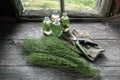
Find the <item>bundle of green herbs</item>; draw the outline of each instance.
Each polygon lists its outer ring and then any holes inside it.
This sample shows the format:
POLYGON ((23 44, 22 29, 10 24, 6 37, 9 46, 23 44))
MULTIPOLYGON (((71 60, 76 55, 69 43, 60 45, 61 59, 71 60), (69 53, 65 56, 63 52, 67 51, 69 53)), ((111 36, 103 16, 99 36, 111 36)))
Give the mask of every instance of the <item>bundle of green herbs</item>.
POLYGON ((44 37, 40 39, 25 39, 22 45, 22 46, 24 50, 30 52, 28 53, 32 53, 31 54, 27 56, 27 60, 32 63, 36 65, 40 65, 44 66, 53 67, 61 69, 65 69, 70 70, 72 71, 81 73, 85 75, 95 77, 100 76, 100 71, 96 68, 92 66, 91 66, 82 58, 70 48, 68 44, 62 41, 62 40, 55 37, 52 37, 48 36, 50 37, 44 37))

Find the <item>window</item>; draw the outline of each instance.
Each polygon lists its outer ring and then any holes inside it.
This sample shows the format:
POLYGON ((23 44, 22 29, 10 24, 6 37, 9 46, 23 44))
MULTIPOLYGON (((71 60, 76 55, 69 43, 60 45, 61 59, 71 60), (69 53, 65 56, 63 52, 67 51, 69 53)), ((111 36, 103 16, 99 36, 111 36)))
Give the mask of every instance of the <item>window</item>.
POLYGON ((88 10, 91 11, 96 9, 97 1, 98 0, 64 0, 65 6, 65 10, 73 10, 80 11, 84 11, 88 10))
POLYGON ((59 0, 21 0, 23 4, 25 10, 41 10, 54 9, 60 9, 59 0))
POLYGON ((48 16, 53 13, 51 12, 54 10, 59 10, 60 12, 60 1, 58 0, 21 0, 22 2, 22 4, 24 8, 24 14, 22 15, 31 16, 38 16, 42 17, 44 16, 48 16))
MULTIPOLYGON (((107 16, 110 9, 109 6, 110 8, 112 0, 21 0, 22 4, 24 11, 23 9, 23 14, 20 16, 38 16, 40 17, 49 16, 51 15, 53 10, 58 10, 59 12, 60 13, 64 11, 66 11, 70 17, 78 17, 76 18, 81 17, 102 17, 107 16)), ((19 0, 15 0, 13 1, 17 1, 19 0)))

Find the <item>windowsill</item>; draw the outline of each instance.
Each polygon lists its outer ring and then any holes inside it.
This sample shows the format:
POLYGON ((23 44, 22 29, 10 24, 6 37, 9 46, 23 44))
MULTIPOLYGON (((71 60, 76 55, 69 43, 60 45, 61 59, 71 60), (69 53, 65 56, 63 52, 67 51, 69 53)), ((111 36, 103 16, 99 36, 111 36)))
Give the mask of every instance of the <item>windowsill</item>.
MULTIPOLYGON (((65 11, 67 12, 69 17, 72 18, 100 18, 104 16, 100 13, 100 12, 96 10, 92 11, 76 11, 70 10, 72 11, 68 10, 70 11, 65 11)), ((53 10, 25 10, 21 16, 23 17, 27 17, 31 18, 29 17, 34 18, 38 18, 36 17, 42 18, 46 16, 50 16, 51 15, 53 10)), ((60 15, 60 10, 59 13, 60 15)))

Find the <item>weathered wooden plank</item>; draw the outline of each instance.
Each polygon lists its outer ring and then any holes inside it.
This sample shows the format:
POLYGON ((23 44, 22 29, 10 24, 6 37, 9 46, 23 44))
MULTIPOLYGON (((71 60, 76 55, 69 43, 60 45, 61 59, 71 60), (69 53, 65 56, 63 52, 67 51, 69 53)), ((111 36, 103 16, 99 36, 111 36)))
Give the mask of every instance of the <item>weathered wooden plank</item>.
POLYGON ((94 63, 97 65, 102 66, 120 66, 120 54, 119 56, 120 50, 119 51, 120 47, 120 40, 96 40, 96 43, 97 41, 99 45, 106 50, 104 53, 105 54, 101 56, 97 59, 96 60, 94 63))
POLYGON ((120 78, 120 77, 109 77, 105 80, 119 80, 120 78))
MULTIPOLYGON (((100 22, 96 23, 87 23, 79 22, 77 23, 71 23, 71 29, 78 29, 87 31, 93 38, 102 39, 119 39, 120 35, 119 36, 120 32, 119 30, 120 28, 120 27, 118 27, 120 24, 116 25, 109 25, 106 23, 98 23, 100 22)), ((0 31, 1 32, 3 32, 6 31, 4 32, 9 34, 6 36, 9 36, 4 38, 6 39, 24 39, 24 37, 29 36, 36 38, 40 38, 38 37, 42 36, 42 34, 41 23, 39 22, 30 22, 26 23, 20 23, 10 24, 12 23, 5 24, 1 24, 0 26, 2 26, 1 30, 0 31)))
MULTIPOLYGON (((19 47, 17 44, 22 42, 21 38, 22 39, 23 39, 27 36, 32 36, 30 37, 38 38, 42 36, 42 30, 39 22, 35 23, 31 23, 27 22, 29 23, 13 23, 3 24, 5 23, 0 24, 0 80, 31 80, 35 79, 42 80, 85 80, 88 78, 83 77, 80 75, 75 73, 63 71, 57 69, 53 69, 44 67, 39 67, 33 66, 30 64, 26 62, 25 58, 27 54, 20 49, 20 45, 19 47)), ((96 59, 95 62, 90 62, 93 64, 97 66, 101 71, 101 73, 105 75, 107 80, 119 80, 120 76, 120 54, 119 56, 120 50, 119 51, 120 47, 120 30, 119 32, 120 27, 119 26, 120 24, 114 24, 108 25, 101 23, 83 23, 79 22, 81 23, 72 23, 71 25, 71 29, 79 29, 87 31, 91 36, 96 39, 96 43, 97 41, 103 49, 104 48, 106 50, 103 55, 96 59)))
MULTIPOLYGON (((21 80, 19 79, 24 80, 31 80, 35 79, 36 80, 36 79, 41 80, 76 80, 80 75, 76 73, 62 71, 57 69, 47 68, 48 67, 44 68, 42 67, 28 66, 10 66, 12 67, 8 66, 4 66, 0 68, 0 78, 3 80, 9 80, 7 79, 11 80, 21 80), (4 79, 5 77, 6 79, 4 79)), ((83 79, 85 78, 82 78, 82 75, 81 78, 83 79)))
POLYGON ((19 46, 13 41, 15 40, 6 40, 0 43, 0 65, 26 65, 25 56, 26 58, 27 53, 24 52, 21 48, 21 46, 19 46))
MULTIPOLYGON (((24 40, 6 40, 2 42, 0 46, 0 52, 1 50, 0 55, 1 55, 0 58, 1 56, 0 61, 1 61, 0 65, 25 65, 25 60, 24 60, 26 56, 28 53, 25 53, 22 49, 21 51, 21 47, 16 44, 23 42, 22 41, 24 40)), ((120 50, 119 51, 120 47, 120 40, 96 40, 96 42, 100 44, 100 46, 106 50, 103 54, 105 54, 100 56, 93 62, 90 62, 98 66, 120 66, 120 54, 119 56, 120 50)))
POLYGON ((119 29, 120 31, 120 27, 118 27, 120 24, 116 25, 109 25, 109 23, 72 23, 71 25, 71 29, 75 29, 80 30, 78 29, 83 30, 84 30, 94 38, 101 39, 117 39, 115 38, 119 39, 120 35, 119 36, 120 32, 119 29))
POLYGON ((120 67, 99 67, 99 68, 101 72, 104 76, 109 76, 107 77, 112 76, 110 77, 115 76, 120 77, 120 67))
MULTIPOLYGON (((50 68, 44 67, 27 66, 26 66, 1 66, 0 71, 0 79, 4 77, 5 79, 5 77, 9 79, 10 80, 14 79, 15 80, 17 79, 18 80, 22 79, 23 80, 31 78, 39 78, 41 80, 85 80, 90 78, 88 77, 86 77, 80 74, 72 72, 62 70, 50 68)), ((115 79, 113 80, 118 80, 118 76, 120 79, 120 67, 102 67, 101 70, 102 70, 102 74, 104 74, 103 79, 105 76, 106 80, 112 80, 114 77, 115 79)), ((98 78, 97 80, 99 80, 98 78)))
POLYGON ((42 24, 39 22, 37 23, 31 23, 33 24, 29 23, 22 23, 24 24, 20 23, 22 24, 18 23, 13 23, 15 24, 11 23, 5 24, 0 24, 1 28, 0 26, 0 33, 4 34, 5 35, 0 35, 0 39, 24 39, 26 37, 30 37, 39 38, 42 34, 42 30, 40 26, 42 24), (3 37, 6 36, 8 37, 3 37))
POLYGON ((119 56, 120 50, 119 51, 120 47, 120 40, 97 40, 97 41, 100 45, 100 46, 106 50, 104 53, 104 55, 99 57, 100 58, 96 59, 96 62, 95 60, 96 65, 103 66, 120 66, 120 54, 119 56))

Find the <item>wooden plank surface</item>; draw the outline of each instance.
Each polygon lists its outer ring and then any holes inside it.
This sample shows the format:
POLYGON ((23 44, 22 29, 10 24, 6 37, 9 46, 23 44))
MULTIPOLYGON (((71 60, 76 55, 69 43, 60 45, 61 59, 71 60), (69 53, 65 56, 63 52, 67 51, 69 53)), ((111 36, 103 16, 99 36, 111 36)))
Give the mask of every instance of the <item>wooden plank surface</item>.
MULTIPOLYGON (((36 38, 40 38, 38 37, 42 36, 42 34, 41 23, 39 22, 29 22, 25 23, 14 23, 10 24, 12 23, 4 24, 5 23, 0 24, 1 27, 0 32, 1 33, 0 35, 0 39, 24 39, 24 37, 28 36, 36 38), (4 34, 6 34, 6 38, 4 35, 1 34, 4 34)), ((110 24, 106 23, 85 23, 79 22, 77 23, 71 23, 70 28, 71 26, 71 30, 72 29, 84 30, 88 32, 88 34, 90 34, 93 38, 98 39, 120 39, 120 34, 119 36, 120 31, 119 31, 120 29, 119 24, 115 25, 112 24, 112 27, 110 24)))
MULTIPOLYGON (((38 67, 34 66, 31 64, 27 63, 26 59, 25 58, 27 55, 27 53, 22 50, 18 44, 19 43, 21 43, 26 36, 30 36, 36 38, 40 38, 43 34, 42 35, 42 30, 40 26, 40 23, 38 22, 33 23, 29 22, 30 23, 7 23, 9 24, 1 23, 0 26, 0 80, 35 80, 33 79, 42 80, 85 80, 89 78, 84 77, 81 75, 76 73, 55 69, 44 67, 38 67)), ((100 46, 106 50, 104 53, 105 54, 100 56, 94 61, 96 62, 90 62, 101 70, 101 74, 104 74, 105 78, 106 79, 98 79, 101 80, 119 80, 120 78, 120 54, 119 56, 120 50, 120 30, 119 24, 109 24, 109 25, 106 23, 84 23, 78 22, 80 23, 72 23, 71 25, 71 29, 78 29, 87 31, 95 40, 100 46)))

